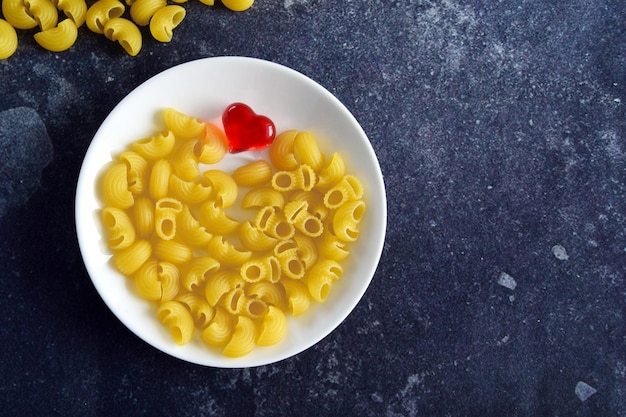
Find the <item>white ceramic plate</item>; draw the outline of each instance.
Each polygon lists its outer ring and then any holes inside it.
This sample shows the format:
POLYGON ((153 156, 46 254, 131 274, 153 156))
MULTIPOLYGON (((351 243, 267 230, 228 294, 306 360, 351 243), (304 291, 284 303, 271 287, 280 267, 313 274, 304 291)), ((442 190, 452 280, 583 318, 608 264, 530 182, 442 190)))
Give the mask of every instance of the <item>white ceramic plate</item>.
MULTIPOLYGON (((97 290, 112 312, 133 332, 146 342, 169 355, 197 364, 226 368, 259 366, 279 361, 297 354, 317 343, 335 329, 355 307, 365 292, 376 270, 382 251, 386 228, 386 198, 382 174, 370 142, 354 117, 334 96, 317 83, 297 72, 281 65, 257 59, 240 57, 217 57, 189 62, 169 69, 151 78, 133 91, 116 106, 98 130, 86 154, 79 176, 76 195, 76 224, 79 246, 88 272, 97 290), (274 121, 278 133, 290 129, 311 131, 317 138, 324 153, 338 152, 344 157, 348 171, 360 178, 364 185, 367 210, 361 225, 361 238, 351 246, 352 254, 344 263, 344 277, 334 285, 325 304, 316 304, 302 316, 289 319, 287 337, 280 343, 271 347, 258 347, 246 357, 231 359, 205 346, 197 335, 185 346, 176 345, 168 332, 155 317, 156 306, 137 297, 125 277, 114 270, 109 261, 110 255, 103 237, 99 214, 101 203, 96 192, 96 184, 104 166, 132 142, 158 132, 161 125, 157 117, 162 108, 171 107, 222 126, 221 116, 225 108, 233 102, 245 102, 257 113, 268 117, 274 121)), ((228 154, 218 167, 228 171, 259 156, 267 157, 267 151, 228 154)))

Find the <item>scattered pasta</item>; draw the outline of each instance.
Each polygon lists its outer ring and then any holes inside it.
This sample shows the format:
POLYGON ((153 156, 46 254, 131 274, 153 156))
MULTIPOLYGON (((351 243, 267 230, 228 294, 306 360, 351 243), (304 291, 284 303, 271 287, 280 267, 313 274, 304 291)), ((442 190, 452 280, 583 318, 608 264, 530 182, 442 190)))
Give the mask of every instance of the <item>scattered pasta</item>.
MULTIPOLYGON (((140 51, 143 43, 141 31, 137 27, 149 26, 149 32, 156 41, 166 43, 172 41, 174 29, 181 24, 186 15, 186 10, 182 5, 188 0, 172 0, 173 5, 163 0, 98 0, 88 5, 87 0, 2 0, 2 19, 0 19, 0 60, 6 59, 15 53, 18 46, 16 30, 40 29, 34 36, 35 40, 42 48, 52 52, 65 51, 74 45, 78 36, 78 29, 85 23, 91 32, 105 35, 108 39, 118 42, 129 56, 136 56, 140 51)), ((222 0, 224 7, 237 12, 247 10, 252 6, 254 0, 222 0)), ((213 6, 215 0, 200 0, 204 5, 213 6)), ((219 144, 214 142, 209 150, 219 149, 219 144)), ((219 153, 213 153, 212 160, 219 157, 219 153)))
MULTIPOLYGON (((304 315, 315 303, 324 303, 332 292, 333 285, 344 275, 342 263, 350 254, 349 248, 359 237, 360 225, 366 213, 363 188, 358 178, 347 173, 343 159, 336 153, 327 158, 318 145, 316 138, 309 132, 288 131, 278 136, 269 149, 270 161, 258 160, 239 167, 230 172, 208 167, 200 169, 202 149, 207 145, 207 135, 216 143, 217 155, 207 158, 215 163, 223 157, 224 139, 216 126, 170 108, 162 112, 167 130, 135 141, 105 168, 100 183, 103 206, 101 216, 114 266, 131 281, 139 297, 155 304, 155 317, 169 330, 175 343, 182 345, 191 341, 196 333, 208 349, 218 349, 224 356, 237 357, 247 355, 257 346, 268 346, 280 343, 288 329, 287 317, 304 315)), ((105 35, 107 25, 119 18, 111 18, 105 24, 105 35)))

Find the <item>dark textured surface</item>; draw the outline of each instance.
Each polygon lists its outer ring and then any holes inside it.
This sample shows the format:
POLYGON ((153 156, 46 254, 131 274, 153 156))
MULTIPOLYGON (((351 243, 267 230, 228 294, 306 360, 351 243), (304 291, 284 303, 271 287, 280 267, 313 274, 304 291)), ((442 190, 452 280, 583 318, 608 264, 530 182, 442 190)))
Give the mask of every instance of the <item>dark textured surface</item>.
MULTIPOLYGON (((0 415, 286 416, 353 415, 388 416, 626 416, 626 7, 619 1, 381 1, 258 0, 250 11, 236 15, 217 5, 210 9, 197 2, 185 3, 188 13, 169 45, 147 40, 137 58, 126 57, 118 46, 82 27, 76 46, 58 55, 43 51, 32 41, 32 32, 21 32, 17 54, 0 63, 1 111, 22 107, 33 108, 43 121, 54 150, 53 159, 26 194, 3 194, 20 179, 8 173, 7 155, 27 155, 16 151, 2 154, 1 201, 17 202, 0 217, 0 415), (389 203, 388 236, 381 262, 370 288, 352 315, 332 334, 312 349, 275 365, 243 370, 207 369, 172 359, 146 345, 123 327, 100 300, 82 264, 73 229, 73 197, 81 160, 95 131, 115 104, 137 85, 164 69, 193 59, 221 55, 253 56, 281 63, 312 77, 336 95, 355 115, 370 138, 385 176, 389 203)), ((49 143, 42 140, 34 155, 42 155, 34 170, 45 167, 49 143)))

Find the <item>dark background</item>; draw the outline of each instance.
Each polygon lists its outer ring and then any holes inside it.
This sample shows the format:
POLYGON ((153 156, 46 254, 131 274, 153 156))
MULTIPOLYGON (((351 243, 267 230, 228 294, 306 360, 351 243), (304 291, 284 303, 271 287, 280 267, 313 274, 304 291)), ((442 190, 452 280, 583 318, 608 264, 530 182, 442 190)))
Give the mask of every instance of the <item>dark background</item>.
POLYGON ((0 415, 291 416, 626 416, 626 4, 621 1, 582 0, 560 1, 522 0, 478 1, 444 0, 382 1, 258 0, 250 10, 236 14, 217 3, 211 8, 193 0, 184 4, 188 15, 167 45, 146 37, 139 56, 128 57, 118 45, 81 27, 76 45, 61 54, 44 51, 32 40, 33 31, 20 31, 18 52, 0 65, 0 415), (286 65, 314 79, 336 95, 357 117, 377 153, 386 182, 388 202, 388 234, 379 268, 364 298, 345 322, 321 343, 291 359, 259 368, 223 370, 196 366, 164 355, 130 333, 103 304, 85 271, 77 245, 74 226, 74 192, 81 161, 100 123, 123 97, 148 78, 172 66, 198 58, 226 55, 253 56, 286 65), (574 392, 579 381, 598 391, 588 398, 574 392), (515 288, 499 280, 504 272, 515 280, 515 288))

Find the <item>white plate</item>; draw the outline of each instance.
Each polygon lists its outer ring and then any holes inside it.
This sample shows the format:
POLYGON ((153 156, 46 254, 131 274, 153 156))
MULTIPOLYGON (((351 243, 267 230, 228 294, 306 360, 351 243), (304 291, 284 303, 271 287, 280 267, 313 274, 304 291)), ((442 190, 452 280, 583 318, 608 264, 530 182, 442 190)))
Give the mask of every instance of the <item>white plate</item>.
MULTIPOLYGON (((257 59, 240 57, 217 57, 189 62, 169 69, 151 78, 133 91, 116 106, 98 130, 86 154, 79 176, 76 195, 76 224, 79 246, 88 272, 97 290, 112 312, 133 332, 146 342, 169 355, 197 364, 226 368, 259 366, 279 361, 297 354, 317 343, 335 329, 355 307, 367 289, 376 270, 382 251, 386 228, 386 198, 383 179, 376 156, 366 135, 350 112, 330 93, 317 83, 297 72, 281 65, 257 59), (250 354, 241 358, 228 358, 204 345, 198 336, 185 346, 176 345, 168 332, 155 317, 155 305, 140 299, 132 290, 126 278, 114 270, 109 261, 110 255, 102 236, 99 214, 101 204, 96 193, 96 183, 104 166, 131 142, 159 131, 161 123, 156 117, 162 109, 169 107, 212 122, 221 127, 221 116, 225 108, 233 102, 247 103, 255 112, 273 119, 278 133, 289 129, 308 130, 316 136, 324 153, 339 152, 346 161, 347 170, 360 178, 364 185, 367 210, 361 225, 361 238, 352 247, 351 256, 343 263, 345 271, 343 278, 334 285, 325 304, 316 304, 302 316, 289 319, 287 337, 280 343, 271 347, 258 347, 250 354)), ((219 167, 227 171, 267 152, 244 152, 239 154, 228 154, 219 167)))

